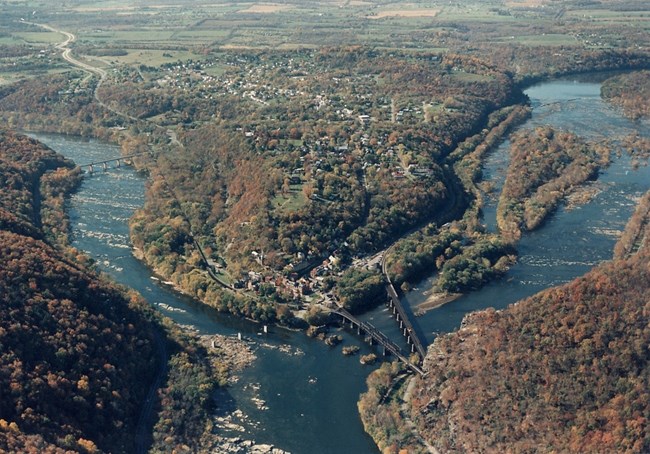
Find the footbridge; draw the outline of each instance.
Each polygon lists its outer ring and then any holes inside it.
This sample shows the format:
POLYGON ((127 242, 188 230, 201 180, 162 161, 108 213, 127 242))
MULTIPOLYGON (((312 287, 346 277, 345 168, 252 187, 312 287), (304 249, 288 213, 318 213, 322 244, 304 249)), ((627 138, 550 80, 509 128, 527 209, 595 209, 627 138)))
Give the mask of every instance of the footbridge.
POLYGON ((367 334, 371 345, 375 342, 383 347, 383 354, 386 355, 390 353, 397 358, 413 371, 424 376, 424 371, 418 366, 410 361, 410 359, 403 353, 401 348, 393 342, 385 335, 370 323, 364 322, 355 317, 342 307, 338 306, 330 312, 341 317, 344 323, 349 323, 351 328, 356 328, 359 335, 367 334))

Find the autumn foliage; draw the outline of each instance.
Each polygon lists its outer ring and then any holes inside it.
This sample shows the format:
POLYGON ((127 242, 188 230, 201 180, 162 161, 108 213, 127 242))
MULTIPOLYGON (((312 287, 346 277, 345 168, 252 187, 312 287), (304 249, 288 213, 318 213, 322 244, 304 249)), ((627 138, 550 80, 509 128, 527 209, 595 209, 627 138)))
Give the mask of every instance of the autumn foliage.
MULTIPOLYGON (((154 447, 195 446, 205 428, 215 380, 204 350, 196 348, 172 326, 163 328, 151 309, 140 297, 126 292, 84 267, 82 255, 67 245, 67 218, 62 210, 65 196, 78 181, 78 173, 70 162, 46 147, 24 136, 6 132, 0 134, 0 299, 0 452, 134 452, 136 429, 146 395, 164 360, 162 343, 171 356, 159 396, 159 408, 151 416, 159 421, 152 436, 154 447), (164 423, 179 411, 193 414, 181 422, 164 423)), ((151 432, 152 423, 143 433, 151 432)))
POLYGON ((604 82, 601 88, 601 94, 603 98, 616 105, 622 108, 623 114, 632 119, 647 118, 650 114, 650 105, 647 100, 650 96, 650 71, 638 71, 620 75, 609 79, 604 82))
MULTIPOLYGON (((385 433, 404 424, 399 421, 404 418, 414 421, 418 435, 441 452, 532 452, 539 451, 572 452, 647 452, 650 448, 649 428, 650 410, 650 330, 648 323, 650 284, 650 249, 647 242, 647 205, 650 195, 646 195, 623 237, 627 245, 616 248, 618 258, 561 287, 549 289, 500 311, 491 309, 467 316, 458 332, 439 337, 430 349, 424 364, 427 375, 417 379, 408 407, 392 411, 390 424, 376 421, 385 433)), ((400 447, 403 435, 399 430, 383 441, 385 446, 400 447)))
POLYGON ((574 134, 556 131, 548 126, 519 132, 512 137, 511 158, 505 182, 499 201, 497 212, 497 223, 505 238, 515 240, 519 238, 522 232, 536 229, 574 187, 597 175, 600 164, 599 155, 582 140, 574 134))

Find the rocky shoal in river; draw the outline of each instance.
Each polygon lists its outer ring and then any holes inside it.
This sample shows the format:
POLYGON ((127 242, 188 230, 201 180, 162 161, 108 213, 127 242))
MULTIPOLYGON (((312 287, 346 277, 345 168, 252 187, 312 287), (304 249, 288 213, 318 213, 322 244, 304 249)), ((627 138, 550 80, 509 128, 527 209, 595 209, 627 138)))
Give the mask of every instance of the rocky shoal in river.
POLYGON ((232 438, 224 437, 218 437, 217 440, 219 444, 217 448, 211 452, 217 453, 230 454, 291 454, 288 452, 268 444, 257 444, 251 440, 247 440, 237 437, 232 438))
POLYGON ((202 345, 212 354, 218 358, 219 362, 225 365, 230 373, 230 378, 236 381, 236 377, 233 373, 240 371, 251 364, 257 358, 250 345, 246 342, 235 337, 232 337, 216 334, 210 335, 202 335, 198 336, 202 345))

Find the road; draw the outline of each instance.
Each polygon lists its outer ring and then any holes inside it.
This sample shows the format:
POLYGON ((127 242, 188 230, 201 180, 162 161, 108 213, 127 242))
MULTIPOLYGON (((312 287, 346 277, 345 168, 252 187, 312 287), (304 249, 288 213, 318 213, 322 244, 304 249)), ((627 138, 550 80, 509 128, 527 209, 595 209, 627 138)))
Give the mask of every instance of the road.
POLYGON ((99 98, 98 93, 101 86, 109 74, 103 69, 91 65, 83 62, 75 58, 69 45, 76 40, 76 36, 72 33, 62 30, 57 29, 46 24, 35 23, 31 22, 23 21, 23 23, 40 27, 52 32, 61 34, 66 37, 65 41, 58 44, 54 47, 62 51, 61 55, 63 59, 72 65, 92 75, 99 77, 99 81, 94 90, 94 97, 99 105, 117 115, 128 119, 132 121, 140 121, 139 119, 116 109, 105 103, 99 98))
POLYGON ((67 47, 76 40, 76 36, 69 32, 53 28, 49 25, 24 21, 23 23, 40 27, 52 32, 64 35, 66 40, 56 45, 56 48, 62 51, 62 58, 73 65, 78 67, 83 70, 91 73, 100 77, 100 82, 107 77, 107 72, 104 70, 85 63, 75 58, 72 54, 72 49, 67 47))

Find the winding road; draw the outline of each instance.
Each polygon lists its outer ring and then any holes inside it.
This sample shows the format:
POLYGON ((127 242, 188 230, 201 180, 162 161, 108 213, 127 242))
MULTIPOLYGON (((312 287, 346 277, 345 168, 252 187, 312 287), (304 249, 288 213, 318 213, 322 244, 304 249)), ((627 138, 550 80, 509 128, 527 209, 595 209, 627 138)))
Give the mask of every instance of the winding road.
POLYGON ((103 69, 90 65, 79 60, 72 55, 72 49, 68 46, 76 40, 76 36, 72 33, 52 27, 46 24, 35 23, 31 22, 23 21, 23 23, 40 27, 52 32, 64 35, 66 39, 54 47, 62 51, 61 55, 63 59, 72 65, 92 75, 99 77, 99 81, 94 90, 94 97, 99 105, 117 115, 128 119, 132 121, 140 121, 139 119, 116 109, 105 103, 99 98, 98 93, 99 89, 109 74, 103 69))

